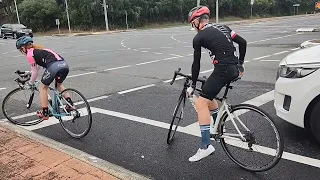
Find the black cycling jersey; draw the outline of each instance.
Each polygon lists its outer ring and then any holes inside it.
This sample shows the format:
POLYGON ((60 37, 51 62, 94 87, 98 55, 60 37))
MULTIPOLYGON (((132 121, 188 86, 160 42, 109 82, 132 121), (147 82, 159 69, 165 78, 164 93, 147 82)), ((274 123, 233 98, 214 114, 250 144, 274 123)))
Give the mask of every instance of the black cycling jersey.
POLYGON ((193 85, 195 85, 199 74, 200 68, 201 51, 201 47, 205 48, 209 53, 209 55, 213 61, 214 66, 223 65, 232 65, 243 64, 245 54, 246 50, 246 42, 243 38, 238 35, 227 26, 226 25, 212 24, 208 23, 203 27, 193 39, 194 57, 194 61, 192 67, 192 75, 193 85), (239 44, 240 57, 237 56, 237 52, 234 46, 233 41, 239 44))

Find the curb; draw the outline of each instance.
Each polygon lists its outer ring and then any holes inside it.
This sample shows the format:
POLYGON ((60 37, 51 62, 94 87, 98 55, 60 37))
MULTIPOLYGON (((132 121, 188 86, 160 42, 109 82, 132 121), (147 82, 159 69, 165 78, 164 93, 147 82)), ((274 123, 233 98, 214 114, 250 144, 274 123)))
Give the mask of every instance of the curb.
POLYGON ((91 155, 69 146, 67 146, 61 143, 46 137, 38 134, 31 131, 26 130, 16 125, 12 124, 9 122, 4 122, 0 124, 0 125, 16 133, 43 144, 49 147, 66 154, 69 155, 74 158, 84 162, 97 168, 102 170, 103 171, 120 179, 127 180, 149 180, 149 178, 145 176, 132 172, 120 166, 111 163, 96 157, 94 157, 91 155))

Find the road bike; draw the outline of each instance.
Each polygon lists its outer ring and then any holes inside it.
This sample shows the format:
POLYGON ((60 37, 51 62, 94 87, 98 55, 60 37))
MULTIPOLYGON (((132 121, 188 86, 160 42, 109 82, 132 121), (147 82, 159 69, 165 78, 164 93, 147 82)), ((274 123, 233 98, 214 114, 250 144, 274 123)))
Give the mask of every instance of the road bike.
MULTIPOLYGON (((284 147, 284 141, 282 135, 279 131, 271 116, 259 107, 248 104, 243 104, 231 105, 227 103, 227 95, 229 90, 233 88, 230 84, 240 79, 240 76, 229 83, 225 85, 225 91, 222 98, 218 97, 214 98, 219 102, 219 111, 216 120, 212 122, 211 133, 211 139, 217 142, 219 142, 229 158, 235 163, 244 169, 255 172, 259 172, 266 171, 274 167, 280 160, 282 156, 284 147), (266 132, 267 129, 274 133, 274 134, 266 132), (263 120, 258 121, 258 117, 263 120), (236 151, 240 151, 237 154, 236 151)), ((172 143, 178 127, 180 128, 179 132, 183 132, 183 127, 179 127, 179 124, 183 119, 185 103, 188 98, 194 106, 194 100, 197 96, 190 98, 187 97, 186 90, 190 86, 191 76, 181 73, 181 67, 174 74, 171 85, 175 82, 177 75, 183 76, 185 79, 183 87, 173 114, 172 122, 171 122, 167 137, 167 144, 170 145, 172 143)), ((198 78, 197 82, 201 82, 201 88, 196 88, 196 92, 201 92, 201 89, 207 79, 203 78, 198 78)))
MULTIPOLYGON (((70 88, 65 89, 60 93, 57 89, 57 83, 55 80, 55 88, 49 86, 49 90, 54 95, 52 100, 49 93, 48 95, 49 97, 48 106, 50 117, 54 117, 59 120, 59 122, 64 130, 72 137, 77 139, 85 137, 89 132, 91 128, 92 124, 92 115, 90 106, 86 99, 78 90, 70 88), (66 100, 66 96, 70 97, 74 104, 71 104, 66 100)), ((39 81, 36 81, 34 85, 30 89, 26 89, 24 86, 26 82, 30 80, 31 74, 30 72, 23 72, 19 71, 14 72, 20 76, 14 80, 18 85, 18 87, 7 94, 3 101, 2 106, 2 110, 4 115, 8 120, 14 124, 22 126, 29 126, 36 125, 44 121, 43 119, 36 116, 36 110, 42 109, 40 102, 39 95, 39 81), (39 98, 36 100, 34 99, 39 98)), ((46 122, 55 120, 50 118, 46 122)))

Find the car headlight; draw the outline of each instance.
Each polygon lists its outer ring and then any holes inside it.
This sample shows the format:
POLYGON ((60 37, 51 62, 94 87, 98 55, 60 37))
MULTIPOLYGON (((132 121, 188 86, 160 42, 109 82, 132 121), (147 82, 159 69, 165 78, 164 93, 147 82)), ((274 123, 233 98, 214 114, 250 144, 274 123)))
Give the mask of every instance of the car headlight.
POLYGON ((277 76, 278 79, 278 77, 289 78, 301 78, 311 74, 312 73, 319 69, 320 68, 312 68, 294 67, 290 67, 283 65, 282 64, 279 68, 277 76))

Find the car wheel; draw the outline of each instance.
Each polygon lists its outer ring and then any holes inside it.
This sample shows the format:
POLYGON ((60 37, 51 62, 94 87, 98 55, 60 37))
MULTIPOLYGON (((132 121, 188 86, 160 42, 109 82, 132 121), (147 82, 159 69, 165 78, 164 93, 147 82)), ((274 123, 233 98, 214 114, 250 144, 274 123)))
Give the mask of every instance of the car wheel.
POLYGON ((319 101, 315 103, 311 112, 310 119, 310 128, 312 132, 312 133, 319 143, 320 143, 320 101, 319 101))
POLYGON ((17 34, 15 33, 13 33, 13 39, 17 39, 17 34))

